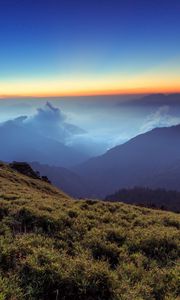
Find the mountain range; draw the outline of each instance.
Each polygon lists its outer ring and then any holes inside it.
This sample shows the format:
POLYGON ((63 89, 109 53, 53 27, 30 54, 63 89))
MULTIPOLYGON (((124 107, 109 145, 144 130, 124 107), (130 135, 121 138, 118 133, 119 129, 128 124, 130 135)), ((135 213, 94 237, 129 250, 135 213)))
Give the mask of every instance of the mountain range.
POLYGON ((41 175, 46 175, 55 185, 71 195, 78 198, 80 197, 103 198, 123 188, 132 188, 136 186, 147 187, 152 189, 161 188, 168 190, 175 190, 180 191, 180 125, 162 128, 157 128, 133 138, 124 144, 113 148, 108 151, 103 155, 91 159, 70 169, 45 165, 34 162, 30 164, 34 169, 40 171, 41 175))
POLYGON ((120 101, 119 100, 118 105, 128 105, 126 106, 134 105, 155 106, 159 107, 165 105, 173 107, 173 106, 175 107, 180 105, 180 95, 179 93, 169 94, 157 93, 159 94, 151 94, 143 96, 135 97, 137 98, 127 101, 120 101))
POLYGON ((104 155, 90 159, 86 162, 79 165, 74 169, 76 172, 93 186, 93 192, 91 196, 102 197, 123 187, 143 186, 168 188, 180 190, 179 164, 180 158, 180 125, 164 128, 156 128, 144 134, 142 134, 130 140, 124 144, 113 148, 106 152, 104 155), (173 177, 171 176, 173 172, 173 177))

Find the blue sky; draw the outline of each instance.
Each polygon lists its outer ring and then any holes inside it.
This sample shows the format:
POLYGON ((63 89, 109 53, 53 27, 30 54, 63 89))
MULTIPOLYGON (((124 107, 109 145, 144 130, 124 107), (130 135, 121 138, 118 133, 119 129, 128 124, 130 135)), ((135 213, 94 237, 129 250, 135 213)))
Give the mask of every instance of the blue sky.
POLYGON ((65 87, 63 93, 68 95, 68 86, 71 94, 91 90, 98 91, 97 84, 102 92, 110 82, 108 87, 111 91, 141 88, 153 90, 153 88, 162 90, 169 83, 169 89, 177 90, 180 77, 180 0, 174 0, 150 0, 129 0, 123 1, 117 0, 67 1, 16 0, 12 1, 2 0, 0 6, 0 77, 0 95, 19 94, 29 94, 29 89, 36 94, 61 94, 61 86, 65 87), (163 75, 170 70, 169 77, 163 75), (44 88, 51 82, 49 90, 44 88), (85 83, 78 83, 85 78, 85 83), (39 82, 39 89, 34 85, 39 82), (24 86, 20 88, 23 81, 24 86), (142 81, 145 76, 145 82, 142 81), (86 84, 91 81, 91 84, 86 84))

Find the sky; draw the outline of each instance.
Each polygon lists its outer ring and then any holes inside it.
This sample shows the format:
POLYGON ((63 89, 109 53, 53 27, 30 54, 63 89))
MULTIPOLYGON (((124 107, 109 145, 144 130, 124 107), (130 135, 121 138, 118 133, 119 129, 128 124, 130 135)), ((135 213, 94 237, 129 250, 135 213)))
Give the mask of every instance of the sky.
POLYGON ((171 93, 180 92, 180 0, 174 0, 92 0, 64 0, 60 1, 50 0, 0 0, 0 97, 36 97, 117 94, 154 93, 160 92, 171 93))

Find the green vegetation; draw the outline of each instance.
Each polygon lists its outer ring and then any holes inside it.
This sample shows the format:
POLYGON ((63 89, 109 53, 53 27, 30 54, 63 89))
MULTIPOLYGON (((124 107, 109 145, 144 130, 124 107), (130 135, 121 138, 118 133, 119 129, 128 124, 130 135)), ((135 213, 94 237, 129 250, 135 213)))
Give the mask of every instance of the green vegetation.
POLYGON ((180 277, 179 253, 180 245, 180 218, 178 214, 133 206, 121 203, 110 203, 86 200, 78 201, 72 199, 49 184, 39 180, 29 178, 12 170, 3 163, 0 167, 0 300, 19 300, 23 299, 36 300, 44 299, 85 300, 104 300, 155 299, 159 300, 163 299, 170 300, 179 299, 180 289, 179 283, 180 277))

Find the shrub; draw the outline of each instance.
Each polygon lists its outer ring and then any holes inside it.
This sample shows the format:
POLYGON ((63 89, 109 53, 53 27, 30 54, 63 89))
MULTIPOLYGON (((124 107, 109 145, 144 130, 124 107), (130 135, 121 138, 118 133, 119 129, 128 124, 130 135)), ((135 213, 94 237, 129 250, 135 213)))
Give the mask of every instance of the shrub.
POLYGON ((117 229, 109 229, 107 232, 107 241, 109 241, 113 243, 115 243, 119 246, 122 246, 126 239, 126 235, 124 231, 117 229))
POLYGON ((0 276, 0 300, 23 300, 23 295, 21 290, 19 287, 19 281, 17 277, 13 276, 9 277, 11 278, 5 277, 4 278, 1 274, 0 276))
POLYGON ((157 237, 152 237, 154 238, 151 238, 144 240, 141 241, 140 248, 149 258, 158 260, 159 261, 163 263, 168 263, 168 261, 174 260, 178 258, 180 253, 176 241, 170 238, 166 237, 161 238, 157 237))
POLYGON ((174 227, 178 229, 180 229, 180 222, 178 220, 170 218, 165 217, 163 221, 165 226, 174 227))
POLYGON ((117 265, 119 261, 119 250, 117 246, 113 244, 104 242, 105 241, 97 240, 92 240, 89 245, 90 250, 91 248, 92 254, 94 259, 99 260, 107 260, 112 268, 115 268, 117 265))
POLYGON ((84 256, 79 259, 72 259, 64 254, 58 257, 57 254, 38 250, 38 253, 34 253, 35 256, 30 256, 23 266, 21 271, 22 285, 27 290, 26 297, 28 299, 56 299, 79 300, 91 299, 98 300, 100 299, 107 300, 113 299, 115 286, 114 283, 115 279, 104 263, 96 263, 87 260, 84 256))

